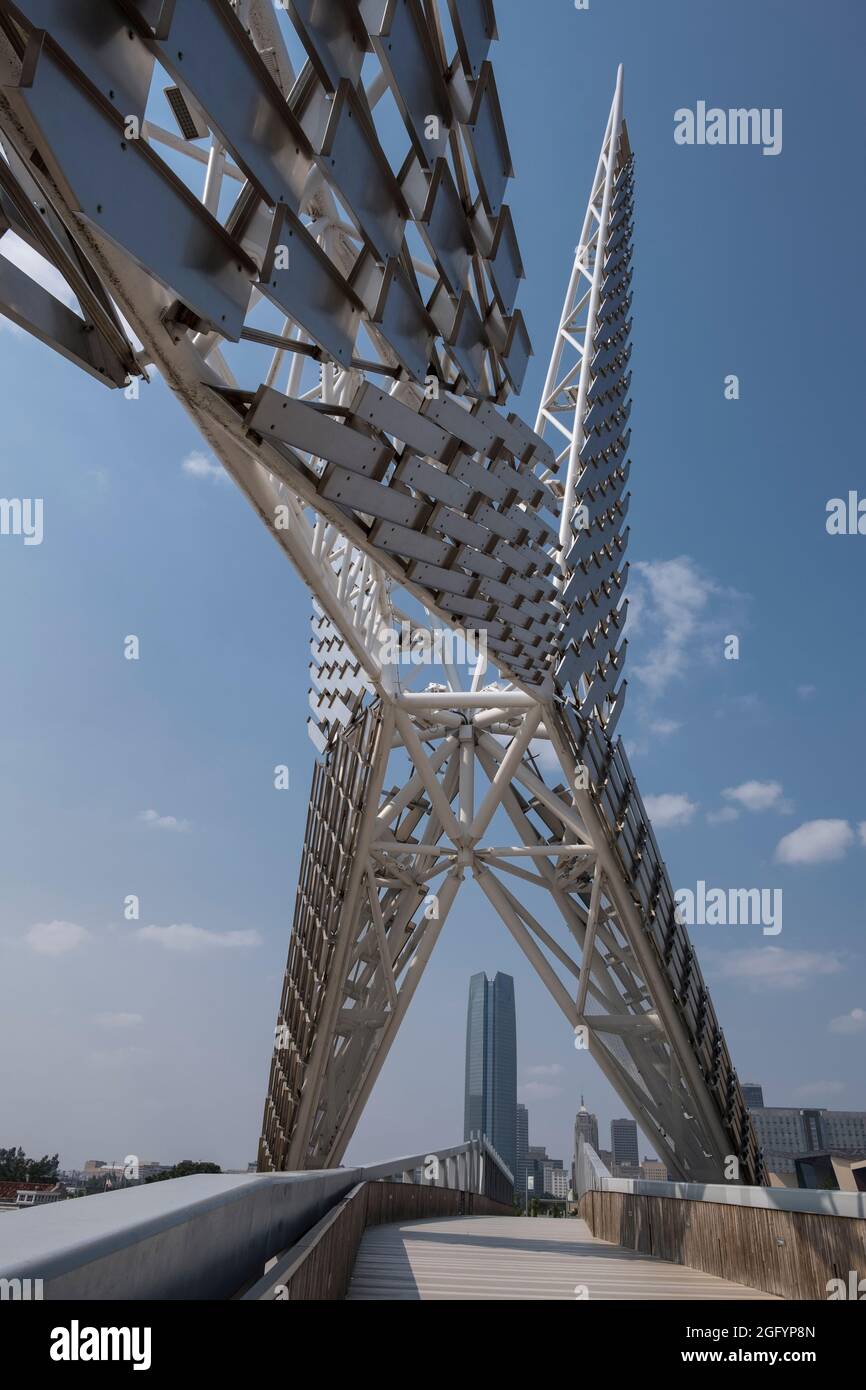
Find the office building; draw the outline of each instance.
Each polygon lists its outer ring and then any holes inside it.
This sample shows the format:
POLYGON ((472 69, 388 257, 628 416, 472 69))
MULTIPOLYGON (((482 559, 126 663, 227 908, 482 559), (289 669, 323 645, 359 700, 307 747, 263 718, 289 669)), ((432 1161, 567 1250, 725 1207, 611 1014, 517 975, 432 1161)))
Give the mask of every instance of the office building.
POLYGON ((516 1020, 513 978, 499 972, 491 982, 483 972, 473 976, 470 981, 467 1021, 464 1121, 464 1141, 477 1134, 485 1136, 515 1176, 517 1164, 517 1099, 516 1020))
POLYGON ((515 1192, 520 1200, 526 1194, 527 1184, 529 1137, 529 1124, 528 1111, 525 1105, 518 1103, 516 1109, 516 1153, 515 1192))
POLYGON ((531 1192, 534 1197, 542 1197, 544 1190, 544 1165, 547 1160, 547 1154, 545 1146, 533 1146, 529 1145, 527 1151, 527 1179, 531 1177, 533 1181, 531 1192))
POLYGON ((577 1153, 579 1137, 583 1137, 585 1143, 589 1144, 597 1153, 599 1149, 598 1121, 597 1116, 587 1111, 582 1095, 580 1106, 575 1118, 574 1132, 575 1154, 577 1153))
POLYGON ((549 1199, 555 1197, 562 1199, 568 1192, 569 1175, 565 1169, 563 1160, 550 1157, 544 1146, 528 1146, 527 1176, 533 1178, 533 1186, 530 1190, 532 1197, 549 1199))
POLYGON ((634 1169, 639 1168, 639 1155, 637 1129, 636 1122, 631 1119, 616 1119, 611 1122, 611 1147, 614 1167, 619 1168, 623 1166, 634 1169))
POLYGON ((150 1177, 166 1170, 167 1165, 154 1160, 140 1159, 136 1156, 130 1155, 122 1161, 115 1160, 109 1163, 102 1160, 87 1159, 83 1172, 85 1183, 97 1178, 106 1183, 108 1187, 144 1182, 150 1177))
POLYGON ((784 1107, 761 1107, 750 1111, 759 1144, 763 1150, 765 1163, 769 1171, 780 1175, 796 1173, 796 1160, 810 1155, 829 1154, 859 1158, 866 1156, 866 1112, 784 1107))
POLYGON ((544 1193, 545 1197, 563 1200, 567 1199, 569 1190, 569 1181, 567 1173, 560 1162, 544 1164, 544 1193))
POLYGON ((580 1141, 582 1137, 585 1144, 593 1148, 597 1154, 599 1150, 598 1121, 597 1116, 588 1112, 585 1106, 583 1094, 580 1096, 580 1107, 575 1117, 574 1132, 574 1142, 571 1175, 573 1189, 577 1191, 577 1161, 580 1141))
POLYGON ((666 1165, 658 1159, 645 1157, 640 1166, 640 1175, 643 1180, 652 1181, 668 1181, 668 1176, 666 1165))
POLYGON ((763 1091, 761 1085, 756 1083, 747 1083, 743 1082, 741 1086, 745 1103, 749 1109, 764 1107, 763 1091))

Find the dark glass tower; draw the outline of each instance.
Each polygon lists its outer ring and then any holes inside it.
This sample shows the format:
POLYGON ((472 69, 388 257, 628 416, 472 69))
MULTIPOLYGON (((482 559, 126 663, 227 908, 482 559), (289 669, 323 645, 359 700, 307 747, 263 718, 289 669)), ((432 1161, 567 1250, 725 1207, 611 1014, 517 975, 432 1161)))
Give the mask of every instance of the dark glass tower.
POLYGON ((526 1192, 526 1181, 528 1173, 529 1129, 528 1109, 523 1105, 518 1103, 516 1109, 516 1168, 514 1173, 515 1181, 515 1192, 522 1200, 526 1192))
POLYGON ((482 972, 470 979, 467 1027, 464 1121, 464 1140, 479 1132, 486 1137, 517 1178, 517 1107, 516 1020, 513 978, 498 972, 492 982, 482 972))
POLYGON ((635 1121, 630 1119, 617 1119, 611 1121, 611 1145, 613 1157, 613 1163, 618 1166, 639 1167, 639 1161, 637 1127, 635 1121))

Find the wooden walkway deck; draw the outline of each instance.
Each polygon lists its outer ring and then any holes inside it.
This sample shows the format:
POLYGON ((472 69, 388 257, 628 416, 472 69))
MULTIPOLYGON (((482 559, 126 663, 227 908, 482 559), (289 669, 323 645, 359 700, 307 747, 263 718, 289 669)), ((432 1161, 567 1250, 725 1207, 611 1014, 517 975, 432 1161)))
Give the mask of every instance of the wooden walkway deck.
POLYGON ((688 1268, 635 1253, 593 1237, 583 1219, 484 1217, 461 1217, 397 1223, 368 1228, 362 1239, 347 1298, 351 1300, 471 1300, 572 1300, 584 1296, 591 1300, 704 1299, 708 1300, 769 1299, 773 1296, 688 1268))

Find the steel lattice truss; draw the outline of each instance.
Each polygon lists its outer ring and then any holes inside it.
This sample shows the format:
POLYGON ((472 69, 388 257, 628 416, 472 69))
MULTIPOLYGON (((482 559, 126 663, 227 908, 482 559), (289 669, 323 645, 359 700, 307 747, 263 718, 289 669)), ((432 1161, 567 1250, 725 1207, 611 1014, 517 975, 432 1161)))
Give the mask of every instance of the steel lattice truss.
POLYGON ((76 312, 0 257, 0 310, 106 386, 127 388, 159 371, 313 595, 310 733, 322 756, 314 777, 260 1150, 260 1167, 299 1168, 339 1163, 464 878, 470 873, 673 1173, 699 1180, 719 1177, 726 1155, 737 1156, 746 1182, 765 1177, 742 1094, 621 744, 611 741, 623 701, 631 274, 634 167, 618 79, 534 430, 506 407, 510 392, 520 390, 531 349, 516 295, 524 271, 506 196, 511 160, 490 54, 497 27, 487 0, 317 0, 0 0, 0 237, 13 232, 58 269, 79 306, 76 312), (482 633, 487 653, 469 663, 442 656, 443 680, 420 691, 385 646, 398 630, 414 640, 482 633), (290 23, 306 56, 296 73, 286 40, 290 23))

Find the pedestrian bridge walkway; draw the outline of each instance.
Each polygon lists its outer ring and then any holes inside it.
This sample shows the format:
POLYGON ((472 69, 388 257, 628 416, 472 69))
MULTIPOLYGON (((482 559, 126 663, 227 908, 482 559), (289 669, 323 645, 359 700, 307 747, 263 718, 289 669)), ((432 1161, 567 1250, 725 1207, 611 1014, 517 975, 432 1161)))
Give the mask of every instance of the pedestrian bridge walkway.
POLYGON ((471 1216, 401 1222, 367 1228, 363 1235, 346 1298, 353 1300, 539 1300, 769 1299, 773 1296, 696 1270, 627 1250, 594 1237, 583 1219, 572 1219, 471 1216))

